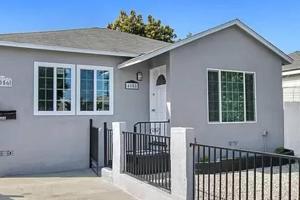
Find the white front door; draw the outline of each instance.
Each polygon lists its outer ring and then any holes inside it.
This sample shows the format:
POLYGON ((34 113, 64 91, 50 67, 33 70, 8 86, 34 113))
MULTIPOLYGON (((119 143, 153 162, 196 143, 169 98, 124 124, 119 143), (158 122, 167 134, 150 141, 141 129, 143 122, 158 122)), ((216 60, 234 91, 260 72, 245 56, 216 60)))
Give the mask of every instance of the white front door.
POLYGON ((166 67, 165 65, 163 66, 157 67, 150 70, 150 121, 166 121, 167 119, 167 103, 166 86, 167 88, 166 81, 166 67))

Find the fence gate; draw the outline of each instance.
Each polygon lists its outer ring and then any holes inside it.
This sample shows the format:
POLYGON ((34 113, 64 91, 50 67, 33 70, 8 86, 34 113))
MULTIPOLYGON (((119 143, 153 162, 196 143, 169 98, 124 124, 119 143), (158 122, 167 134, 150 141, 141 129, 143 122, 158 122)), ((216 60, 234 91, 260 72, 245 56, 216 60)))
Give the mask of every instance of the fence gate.
POLYGON ((98 156, 99 150, 99 139, 98 128, 93 126, 93 121, 94 120, 90 119, 90 167, 98 176, 99 174, 99 154, 98 156))

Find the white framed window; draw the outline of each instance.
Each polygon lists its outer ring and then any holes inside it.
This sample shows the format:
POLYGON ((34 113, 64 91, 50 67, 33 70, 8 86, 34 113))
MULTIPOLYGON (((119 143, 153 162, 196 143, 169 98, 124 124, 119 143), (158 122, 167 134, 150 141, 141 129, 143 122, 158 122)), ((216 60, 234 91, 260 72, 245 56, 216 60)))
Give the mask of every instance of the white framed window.
POLYGON ((44 62, 34 62, 34 115, 75 115, 75 65, 71 64, 52 63, 44 62))
POLYGON ((208 77, 207 79, 208 85, 207 89, 208 93, 207 95, 208 99, 208 123, 239 123, 256 122, 256 88, 255 73, 253 72, 236 71, 230 70, 208 69, 208 77))
POLYGON ((96 66, 86 65, 77 65, 77 115, 113 115, 113 67, 96 66))

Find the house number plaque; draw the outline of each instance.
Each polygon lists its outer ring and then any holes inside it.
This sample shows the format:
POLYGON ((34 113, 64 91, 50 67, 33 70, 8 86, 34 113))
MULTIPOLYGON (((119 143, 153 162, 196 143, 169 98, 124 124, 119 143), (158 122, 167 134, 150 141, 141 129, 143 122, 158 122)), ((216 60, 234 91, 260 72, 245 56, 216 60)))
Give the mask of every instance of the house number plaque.
POLYGON ((134 90, 138 90, 139 88, 139 83, 133 80, 132 80, 125 82, 125 89, 134 90))
POLYGON ((12 87, 12 79, 10 78, 8 78, 4 76, 0 76, 0 87, 12 87))

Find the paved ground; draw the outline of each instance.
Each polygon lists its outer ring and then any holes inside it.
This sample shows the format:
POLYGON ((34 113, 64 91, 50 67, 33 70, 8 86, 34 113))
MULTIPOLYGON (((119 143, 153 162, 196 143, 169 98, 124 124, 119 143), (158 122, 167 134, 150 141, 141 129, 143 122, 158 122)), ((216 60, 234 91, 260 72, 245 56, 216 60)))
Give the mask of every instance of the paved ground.
POLYGON ((135 200, 134 198, 100 178, 95 176, 90 170, 85 170, 83 171, 77 171, 62 173, 49 174, 29 176, 15 177, 0 178, 0 200, 44 200, 49 199, 62 200, 70 200, 68 199, 81 200, 81 199, 88 200, 135 200))

